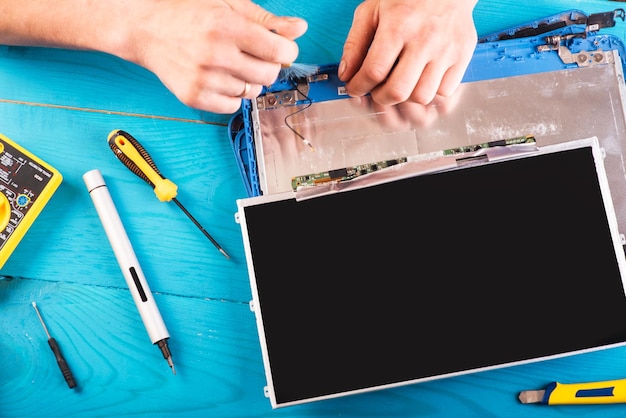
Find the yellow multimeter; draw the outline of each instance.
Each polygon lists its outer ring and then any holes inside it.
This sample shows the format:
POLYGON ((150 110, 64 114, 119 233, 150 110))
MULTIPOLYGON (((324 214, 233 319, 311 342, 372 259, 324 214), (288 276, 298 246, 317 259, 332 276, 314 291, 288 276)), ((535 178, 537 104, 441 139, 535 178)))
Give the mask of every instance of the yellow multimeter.
POLYGON ((62 175, 55 169, 34 155, 5 136, 0 133, 0 268, 3 266, 36 218, 52 196, 62 181, 62 175))

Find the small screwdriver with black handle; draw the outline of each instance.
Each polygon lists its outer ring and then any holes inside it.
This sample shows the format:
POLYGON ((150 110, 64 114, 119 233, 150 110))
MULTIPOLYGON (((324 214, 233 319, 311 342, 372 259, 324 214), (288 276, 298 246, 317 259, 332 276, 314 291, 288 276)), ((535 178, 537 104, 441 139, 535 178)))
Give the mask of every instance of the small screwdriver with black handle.
POLYGON ((52 338, 39 311, 35 302, 32 302, 32 304, 48 338, 48 343, 54 354, 58 365, 69 388, 73 388, 77 386, 73 375, 64 357, 61 352, 57 342, 54 338, 52 338))
POLYGON ((135 174, 152 186, 157 197, 162 202, 169 201, 173 201, 201 231, 226 258, 231 258, 217 242, 176 198, 178 188, 173 182, 162 175, 156 166, 152 158, 138 141, 127 132, 117 129, 111 132, 108 136, 108 142, 109 146, 118 159, 135 174))

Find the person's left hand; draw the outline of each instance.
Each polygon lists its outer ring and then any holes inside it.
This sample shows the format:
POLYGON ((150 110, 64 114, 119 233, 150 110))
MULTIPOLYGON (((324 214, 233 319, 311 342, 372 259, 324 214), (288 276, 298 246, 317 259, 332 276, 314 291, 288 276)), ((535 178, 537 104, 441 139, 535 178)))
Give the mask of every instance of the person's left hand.
POLYGON ((339 68, 339 78, 346 82, 347 92, 352 96, 362 96, 370 92, 374 101, 383 105, 391 105, 409 101, 427 105, 438 95, 446 97, 452 95, 460 83, 476 46, 477 36, 472 14, 477 0, 364 0, 355 11, 353 23, 346 40, 339 68))

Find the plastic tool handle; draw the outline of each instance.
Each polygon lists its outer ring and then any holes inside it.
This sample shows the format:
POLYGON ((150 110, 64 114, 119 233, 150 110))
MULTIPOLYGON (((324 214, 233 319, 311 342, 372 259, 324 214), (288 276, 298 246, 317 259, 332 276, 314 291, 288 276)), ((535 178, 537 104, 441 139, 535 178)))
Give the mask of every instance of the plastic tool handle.
POLYGON ((51 337, 48 339, 48 343, 54 354, 58 365, 62 373, 65 380, 70 388, 76 387, 76 383, 73 375, 68 365, 59 348, 58 344, 55 339, 51 337))
POLYGON ((148 283, 115 205, 101 172, 96 169, 86 172, 83 176, 84 182, 90 195, 121 270, 149 336, 153 344, 159 341, 170 337, 148 283))
POLYGON ((117 129, 111 132, 108 137, 108 143, 110 148, 121 162, 125 165, 134 173, 152 186, 157 197, 161 202, 170 201, 177 196, 177 186, 171 181, 163 177, 150 156, 137 140, 125 131, 117 129))
POLYGON ((565 384, 554 382, 546 387, 543 402, 549 405, 595 404, 603 404, 626 403, 626 379, 613 380, 585 383, 565 384))

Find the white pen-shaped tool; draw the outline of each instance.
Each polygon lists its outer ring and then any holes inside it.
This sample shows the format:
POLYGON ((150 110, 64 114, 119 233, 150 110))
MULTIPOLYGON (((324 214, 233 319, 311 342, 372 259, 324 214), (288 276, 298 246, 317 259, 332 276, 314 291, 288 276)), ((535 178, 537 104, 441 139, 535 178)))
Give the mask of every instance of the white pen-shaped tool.
POLYGON ((152 294, 121 220, 100 170, 95 169, 84 173, 83 178, 110 243, 138 310, 152 343, 157 344, 175 375, 175 370, 167 341, 170 336, 152 294))

